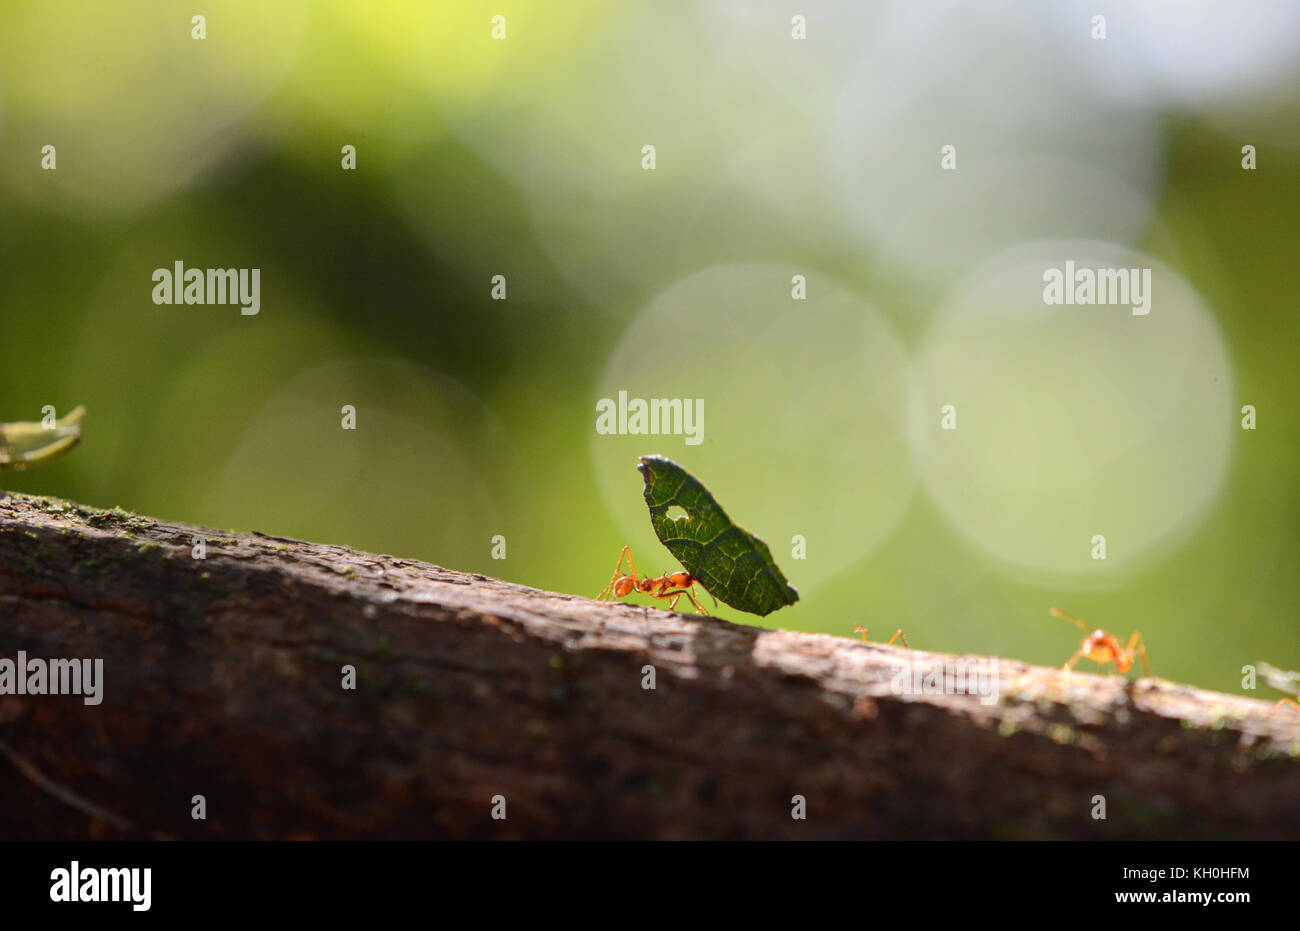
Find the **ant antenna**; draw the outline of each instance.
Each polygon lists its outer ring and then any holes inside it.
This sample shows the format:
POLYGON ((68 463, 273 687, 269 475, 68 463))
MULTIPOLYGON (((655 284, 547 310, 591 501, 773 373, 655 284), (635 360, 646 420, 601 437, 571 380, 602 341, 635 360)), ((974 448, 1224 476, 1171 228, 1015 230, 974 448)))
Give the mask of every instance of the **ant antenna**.
POLYGON ((1085 630, 1089 629, 1088 624, 1079 618, 1064 611, 1057 607, 1052 607, 1049 612, 1052 616, 1066 620, 1085 630))

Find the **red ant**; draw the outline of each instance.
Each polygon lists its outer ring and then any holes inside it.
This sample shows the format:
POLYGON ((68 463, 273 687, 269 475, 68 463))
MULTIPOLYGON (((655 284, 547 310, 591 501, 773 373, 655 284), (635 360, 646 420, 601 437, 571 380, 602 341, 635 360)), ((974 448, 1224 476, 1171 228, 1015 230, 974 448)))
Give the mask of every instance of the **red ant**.
MULTIPOLYGON (((1145 676, 1150 676, 1147 654, 1139 632, 1134 631, 1125 647, 1121 648, 1117 639, 1103 630, 1097 629, 1085 637, 1079 649, 1062 667, 1071 671, 1080 658, 1088 658, 1098 663, 1099 670, 1107 664, 1114 663, 1121 674, 1125 673, 1131 668, 1135 655, 1141 659, 1145 676)), ((1053 606, 1050 612, 1053 616, 1065 619, 1086 630, 1090 627, 1084 621, 1053 606)))
MULTIPOLYGON (((898 629, 895 633, 885 645, 893 645, 895 641, 901 639, 903 646, 911 649, 902 630, 898 629)), ((863 643, 866 643, 867 628, 859 625, 855 625, 854 632, 859 632, 862 636, 861 638, 863 643)))
POLYGON ((685 594, 698 613, 709 616, 707 611, 699 604, 693 593, 693 587, 700 581, 690 573, 685 571, 666 573, 657 578, 645 577, 639 578, 628 546, 624 546, 611 581, 595 599, 600 600, 611 594, 615 598, 620 598, 637 591, 658 599, 671 599, 669 610, 674 610, 679 599, 685 594), (620 573, 625 557, 631 568, 631 575, 620 573))

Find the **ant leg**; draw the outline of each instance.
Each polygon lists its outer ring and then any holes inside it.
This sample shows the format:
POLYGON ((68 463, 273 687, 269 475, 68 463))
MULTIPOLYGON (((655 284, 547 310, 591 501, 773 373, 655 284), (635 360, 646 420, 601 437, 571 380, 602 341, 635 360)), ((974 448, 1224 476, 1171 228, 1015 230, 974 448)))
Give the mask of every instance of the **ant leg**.
POLYGON ((1134 631, 1129 640, 1125 651, 1131 654, 1135 652, 1141 659, 1144 671, 1144 676, 1151 677, 1147 654, 1139 631, 1134 631))
POLYGON ((1082 649, 1080 649, 1062 666, 1063 671, 1073 671, 1074 666, 1083 655, 1082 649))
MULTIPOLYGON (((897 629, 895 633, 885 645, 893 645, 897 640, 901 639, 904 646, 910 649, 910 645, 907 641, 902 629, 897 629)), ((861 635, 861 642, 866 643, 866 636, 869 629, 855 624, 854 632, 859 632, 861 635)))
POLYGON ((634 589, 637 577, 634 563, 631 556, 630 550, 630 546, 625 545, 622 550, 615 571, 609 583, 601 593, 597 596, 595 600, 603 600, 606 595, 610 593, 614 586, 616 581, 620 578, 620 573, 623 561, 626 557, 632 569, 632 577, 634 584, 634 589))
POLYGON ((637 585, 638 575, 632 555, 629 546, 624 546, 623 551, 627 558, 630 568, 630 570, 634 591, 637 585))
MULTIPOLYGON (((697 612, 702 614, 705 616, 711 616, 697 601, 693 594, 690 594, 690 599, 697 610, 697 612)), ((694 586, 697 582, 692 582, 688 589, 693 593, 694 586)), ((717 601, 710 592, 710 598, 712 596, 716 607, 717 601)))
POLYGON ((700 605, 690 590, 685 588, 666 591, 662 594, 657 594, 651 593, 653 597, 665 599, 672 599, 670 606, 670 610, 674 610, 675 606, 682 595, 686 596, 693 606, 698 614, 705 616, 710 616, 706 610, 700 605))
MULTIPOLYGON (((699 602, 695 601, 694 595, 690 600, 694 602, 696 607, 703 612, 706 618, 711 615, 706 611, 699 606, 699 602)), ((704 592, 708 592, 708 597, 714 599, 714 607, 718 606, 718 598, 714 597, 714 593, 708 591, 706 588, 704 592)), ((691 584, 685 587, 688 588, 694 592, 695 588, 695 583, 698 583, 699 579, 695 579, 691 584)), ((662 577, 667 577, 669 573, 664 572, 662 577)))
POLYGON ((595 600, 603 600, 607 594, 611 591, 620 575, 622 565, 625 558, 630 556, 630 547, 625 545, 622 550, 616 567, 610 581, 604 589, 596 596, 595 600))
POLYGON ((686 594, 685 589, 669 589, 662 584, 656 589, 646 592, 649 597, 662 600, 670 600, 669 610, 675 610, 675 607, 682 594, 686 594))
POLYGON ((1300 704, 1290 699, 1280 699, 1275 703, 1275 707, 1286 705, 1290 705, 1300 711, 1300 704))

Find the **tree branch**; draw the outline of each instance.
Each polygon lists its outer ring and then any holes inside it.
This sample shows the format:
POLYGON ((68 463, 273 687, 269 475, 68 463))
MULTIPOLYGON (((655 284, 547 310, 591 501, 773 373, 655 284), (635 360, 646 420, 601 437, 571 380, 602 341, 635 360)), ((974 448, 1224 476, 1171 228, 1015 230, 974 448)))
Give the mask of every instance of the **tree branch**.
POLYGON ((214 531, 15 493, 0 499, 0 658, 103 658, 102 704, 71 695, 0 695, 0 837, 43 838, 1287 838, 1300 837, 1300 712, 1154 679, 1133 680, 859 643, 850 638, 779 631, 542 591, 403 559, 261 535, 214 531), (958 670, 991 672, 992 696, 925 690, 958 670), (206 820, 190 817, 196 794, 206 798, 206 820), (356 689, 342 688, 344 665, 356 668, 356 689), (506 820, 493 819, 493 796, 505 797, 506 820), (805 798, 807 819, 792 819, 795 795, 805 798), (194 537, 206 538, 206 559, 193 559, 194 537), (1092 818, 1096 795, 1105 797, 1106 820, 1092 818), (656 688, 642 688, 651 666, 656 688))

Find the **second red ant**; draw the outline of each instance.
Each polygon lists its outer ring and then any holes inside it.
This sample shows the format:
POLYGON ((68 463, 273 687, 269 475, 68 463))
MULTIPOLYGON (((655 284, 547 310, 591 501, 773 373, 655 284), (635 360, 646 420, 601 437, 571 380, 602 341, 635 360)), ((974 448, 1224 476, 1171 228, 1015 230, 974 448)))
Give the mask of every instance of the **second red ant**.
MULTIPOLYGON (((1117 638, 1101 629, 1096 629, 1085 638, 1077 651, 1062 667, 1071 671, 1080 658, 1087 658, 1098 663, 1099 670, 1112 662, 1121 674, 1129 672, 1135 657, 1140 658, 1146 676, 1150 676, 1147 654, 1139 632, 1134 631, 1125 647, 1121 647, 1117 638)), ((1089 626, 1082 620, 1054 606, 1050 612, 1053 616, 1067 620, 1086 631, 1089 626)))

